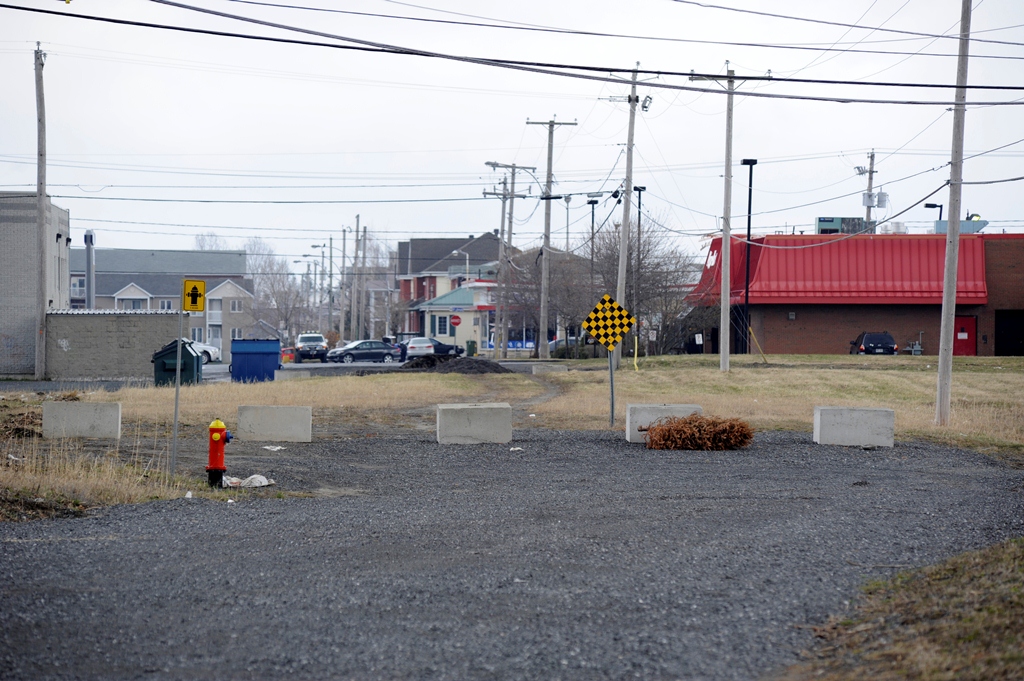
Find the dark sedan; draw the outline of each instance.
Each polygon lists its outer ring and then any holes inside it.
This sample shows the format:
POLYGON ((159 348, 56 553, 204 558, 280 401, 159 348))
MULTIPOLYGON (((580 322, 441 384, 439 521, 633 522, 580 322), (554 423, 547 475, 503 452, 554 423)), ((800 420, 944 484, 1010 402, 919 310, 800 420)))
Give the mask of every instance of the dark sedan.
POLYGON ((434 338, 429 339, 434 348, 434 354, 439 355, 462 355, 466 350, 461 346, 444 343, 434 338))
POLYGON ((878 354, 897 355, 899 349, 897 344, 891 335, 886 332, 864 332, 859 335, 857 339, 851 342, 850 354, 878 354))
POLYGON ((380 362, 389 363, 397 361, 400 356, 400 351, 393 346, 380 341, 368 340, 351 342, 343 347, 334 349, 329 352, 327 357, 328 361, 348 363, 358 362, 380 362))

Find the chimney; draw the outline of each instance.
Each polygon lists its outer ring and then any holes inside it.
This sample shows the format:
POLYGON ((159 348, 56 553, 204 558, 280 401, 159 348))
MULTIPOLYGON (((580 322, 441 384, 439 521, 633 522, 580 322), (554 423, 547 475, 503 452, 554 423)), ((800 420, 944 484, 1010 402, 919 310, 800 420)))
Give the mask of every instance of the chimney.
POLYGON ((95 274, 94 251, 94 232, 88 229, 85 234, 86 254, 86 309, 95 309, 95 274))

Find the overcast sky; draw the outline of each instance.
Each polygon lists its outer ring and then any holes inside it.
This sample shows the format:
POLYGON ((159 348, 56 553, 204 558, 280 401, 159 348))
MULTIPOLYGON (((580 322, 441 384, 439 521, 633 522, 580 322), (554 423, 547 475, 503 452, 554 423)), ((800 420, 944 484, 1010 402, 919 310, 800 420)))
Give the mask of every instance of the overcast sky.
MULTIPOLYGON (((555 129, 554 193, 575 193, 569 204, 570 239, 575 245, 589 234, 591 214, 584 193, 617 189, 625 176, 628 74, 600 68, 725 74, 727 59, 737 75, 940 84, 955 83, 957 41, 874 29, 953 35, 959 31, 960 0, 850 0, 846 2, 721 0, 719 9, 670 0, 522 2, 515 3, 283 0, 266 3, 202 0, 186 4, 354 39, 449 55, 599 67, 592 81, 419 56, 356 51, 98 23, 71 17, 78 14, 348 46, 355 44, 139 0, 10 0, 16 5, 64 13, 67 18, 0 8, 0 190, 32 190, 35 182, 35 106, 32 51, 39 40, 44 50, 49 163, 48 184, 55 203, 70 210, 74 246, 91 227, 101 247, 192 248, 195 233, 215 232, 234 248, 258 234, 288 259, 298 259, 333 233, 340 256, 342 230, 360 217, 373 236, 390 244, 412 237, 476 235, 499 227, 500 201, 481 196, 502 181, 485 161, 535 166, 544 180, 547 129, 530 121, 577 122, 555 129), (821 20, 810 22, 730 11, 726 7, 821 20), (237 202, 136 201, 131 198, 237 202), (688 42, 758 43, 758 47, 688 42)), ((754 158, 754 231, 811 230, 817 216, 864 216, 860 195, 867 181, 855 171, 877 150, 875 181, 892 201, 879 219, 913 206, 948 179, 952 116, 948 106, 825 102, 745 97, 746 92, 822 97, 951 102, 953 90, 759 82, 739 83, 735 108, 733 226, 745 229, 748 172, 739 159, 754 158)), ((723 208, 725 96, 658 86, 722 88, 714 82, 642 74, 639 97, 651 96, 649 111, 637 113, 634 184, 643 186, 644 223, 697 254, 718 227, 723 208)), ((979 39, 1012 43, 972 42, 969 81, 974 85, 1024 86, 1024 4, 1017 0, 976 0, 971 33, 979 39)), ((965 181, 1024 176, 1024 106, 986 106, 967 111, 966 148, 969 154, 1010 146, 966 161, 965 181)), ((992 221, 995 229, 1024 224, 1021 183, 964 187, 964 208, 992 221)), ((536 247, 543 235, 539 181, 520 173, 516 189, 534 197, 516 201, 515 246, 536 247)), ((1024 98, 1022 90, 969 91, 968 102, 1000 102, 1024 98)), ((552 242, 565 246, 566 203, 553 205, 552 242)), ((596 210, 597 224, 621 218, 621 207, 604 197, 596 210)), ((939 217, 919 204, 899 219, 914 225, 939 217)), ((947 205, 948 188, 928 200, 947 205)))

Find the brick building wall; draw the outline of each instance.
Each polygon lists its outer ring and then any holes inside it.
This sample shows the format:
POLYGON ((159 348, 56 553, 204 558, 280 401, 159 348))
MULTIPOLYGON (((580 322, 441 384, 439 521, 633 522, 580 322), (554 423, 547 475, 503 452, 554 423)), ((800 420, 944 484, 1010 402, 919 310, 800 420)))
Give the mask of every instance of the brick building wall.
POLYGON ((153 353, 176 338, 178 330, 178 313, 174 311, 139 311, 63 310, 47 314, 46 371, 48 379, 91 378, 129 378, 152 379, 154 370, 151 361, 153 353))
MULTIPOLYGON (((36 229, 36 196, 29 194, 0 192, 0 306, 0 375, 15 376, 32 375, 35 369, 35 343, 38 305, 37 288, 40 275, 38 235, 36 229)), ((69 222, 68 211, 48 203, 46 235, 47 260, 46 295, 52 309, 69 306, 68 252, 69 222)))
POLYGON ((996 311, 1016 311, 1020 315, 1024 314, 1024 239, 1019 236, 986 235, 984 240, 989 297, 988 304, 980 312, 978 322, 979 354, 992 355, 996 352, 999 340, 996 336, 996 311))

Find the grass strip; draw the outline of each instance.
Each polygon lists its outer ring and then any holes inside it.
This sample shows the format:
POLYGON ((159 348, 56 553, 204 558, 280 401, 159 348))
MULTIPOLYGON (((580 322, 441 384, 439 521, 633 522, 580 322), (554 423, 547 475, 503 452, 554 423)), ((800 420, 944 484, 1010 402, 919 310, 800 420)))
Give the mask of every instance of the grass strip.
POLYGON ((822 641, 819 647, 805 655, 814 659, 789 669, 775 679, 782 681, 803 681, 807 680, 848 681, 870 678, 874 681, 915 679, 973 681, 1024 678, 1024 539, 1014 539, 982 550, 963 553, 937 565, 901 574, 889 580, 870 583, 852 616, 832 619, 815 632, 822 641))

